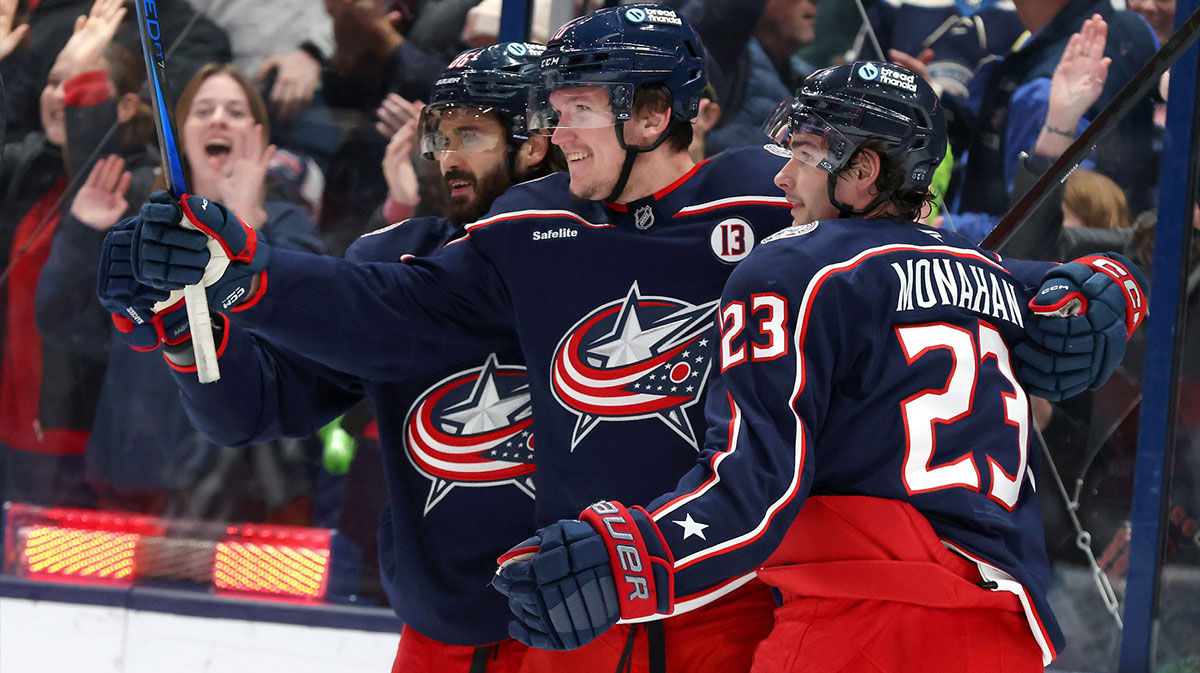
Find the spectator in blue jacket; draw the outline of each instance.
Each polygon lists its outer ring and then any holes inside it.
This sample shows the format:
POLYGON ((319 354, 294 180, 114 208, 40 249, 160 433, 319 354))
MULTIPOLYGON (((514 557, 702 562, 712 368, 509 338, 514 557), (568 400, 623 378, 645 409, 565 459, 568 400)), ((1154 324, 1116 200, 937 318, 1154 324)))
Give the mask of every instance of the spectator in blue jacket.
MULTIPOLYGON (((1015 0, 1017 13, 1032 36, 1011 54, 982 68, 973 81, 982 85, 975 109, 978 113, 968 150, 966 170, 951 197, 957 217, 951 219, 961 231, 968 221, 975 222, 968 234, 978 240, 1008 207, 1019 155, 1032 149, 1046 117, 1051 75, 1069 39, 1091 15, 1100 15, 1108 24, 1108 37, 1105 55, 1113 60, 1102 94, 1075 129, 1058 129, 1064 134, 1075 135, 1108 104, 1158 48, 1157 39, 1143 18, 1132 12, 1114 9, 1108 0, 1015 0), (972 220, 961 213, 984 213, 983 217, 972 220)), ((1113 179, 1126 191, 1133 213, 1150 206, 1157 175, 1144 159, 1153 155, 1153 101, 1147 96, 1130 113, 1098 147, 1095 157, 1095 169, 1113 179)))

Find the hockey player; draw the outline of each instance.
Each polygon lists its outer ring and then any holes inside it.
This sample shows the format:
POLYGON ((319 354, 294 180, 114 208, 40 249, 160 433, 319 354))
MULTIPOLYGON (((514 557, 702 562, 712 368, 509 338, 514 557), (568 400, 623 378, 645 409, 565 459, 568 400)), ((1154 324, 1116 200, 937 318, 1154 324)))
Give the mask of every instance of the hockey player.
MULTIPOLYGON (((230 337, 221 359, 228 370, 240 324, 297 353, 367 380, 402 380, 519 343, 526 365, 536 441, 536 527, 574 514, 603 494, 616 492, 628 502, 643 502, 668 489, 694 464, 704 426, 702 399, 715 355, 717 302, 728 274, 761 239, 790 224, 786 201, 771 180, 786 161, 778 148, 751 147, 725 153, 697 165, 687 156, 691 127, 706 82, 703 48, 691 27, 675 11, 655 5, 632 5, 598 11, 562 27, 541 58, 542 83, 531 118, 567 156, 569 172, 518 185, 496 200, 489 215, 466 227, 467 235, 429 256, 400 264, 359 265, 271 249, 218 204, 185 198, 182 213, 209 236, 176 228, 181 212, 170 205, 149 203, 138 220, 132 260, 139 280, 170 289, 198 280, 211 262, 211 305, 229 314, 216 341, 230 337), (225 269, 203 250, 210 235, 233 261, 225 269)), ((638 670, 717 671, 747 671, 753 649, 770 628, 774 599, 749 573, 681 600, 681 616, 610 630, 587 656, 571 660, 525 657, 525 670, 614 670, 620 660, 638 670)), ((506 392, 485 388, 462 409, 464 422, 485 422, 515 414, 506 392)), ((193 383, 188 393, 189 406, 208 390, 193 383)), ((279 384, 254 378, 247 391, 279 384)), ((240 352, 237 365, 262 358, 240 352)), ((462 459, 469 470, 483 456, 462 459)), ((459 455, 448 441, 444 454, 459 455)))
POLYGON ((818 71, 768 125, 793 156, 775 180, 787 195, 796 225, 767 239, 732 275, 721 299, 720 376, 708 401, 713 422, 699 466, 645 509, 608 500, 592 504, 575 520, 555 522, 505 555, 495 585, 509 597, 520 626, 539 647, 568 648, 585 643, 608 623, 678 611, 678 599, 752 572, 782 595, 774 629, 755 655, 754 671, 1040 671, 1063 645, 1046 597, 1049 572, 1029 450, 1030 401, 1014 372, 1014 346, 1048 374, 1077 368, 1083 384, 1101 384, 1122 356, 1125 340, 1146 314, 1139 271, 1120 255, 1094 256, 1061 266, 1003 260, 960 237, 913 222, 929 202, 928 179, 945 151, 946 132, 940 103, 925 81, 902 67, 880 62, 860 62, 818 71), (1057 313, 1073 307, 1083 312, 1067 319, 1057 313))
MULTIPOLYGON (((472 359, 450 362, 426 375, 390 382, 364 381, 330 370, 237 329, 229 329, 220 382, 201 386, 182 364, 191 354, 190 340, 166 348, 193 422, 211 438, 232 445, 311 433, 367 394, 377 411, 388 494, 378 529, 382 580, 389 601, 405 626, 394 665, 395 671, 451 673, 517 671, 527 647, 507 637, 508 610, 503 598, 487 587, 497 555, 533 528, 534 499, 530 405, 520 353, 515 344, 472 359), (480 399, 495 394, 506 415, 479 418, 480 399), (260 366, 256 358, 263 357, 273 366, 260 366)), ((444 179, 454 187, 447 217, 413 218, 365 235, 349 248, 345 257, 357 263, 399 261, 403 255, 425 255, 462 234, 467 218, 486 212, 497 195, 515 182, 542 177, 564 166, 562 155, 544 136, 529 133, 525 119, 529 87, 537 81, 542 45, 506 43, 464 52, 443 72, 418 123, 416 138, 426 158, 438 161, 444 179)), ((112 294, 130 288, 127 253, 123 278, 121 268, 103 268, 101 294, 116 311, 133 303, 132 296, 112 294)), ((171 325, 182 321, 182 311, 157 317, 171 325)), ((109 238, 109 261, 116 243, 132 236, 109 238)), ((160 338, 150 330, 151 344, 160 338)))

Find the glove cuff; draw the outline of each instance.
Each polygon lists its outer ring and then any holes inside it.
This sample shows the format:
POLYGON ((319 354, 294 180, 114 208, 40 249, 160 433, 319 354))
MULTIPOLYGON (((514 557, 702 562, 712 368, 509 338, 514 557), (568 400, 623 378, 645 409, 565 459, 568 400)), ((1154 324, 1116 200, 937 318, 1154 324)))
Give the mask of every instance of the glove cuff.
POLYGON ((579 518, 597 530, 606 545, 616 585, 622 620, 636 619, 670 613, 674 606, 673 559, 660 532, 646 511, 638 506, 628 508, 616 501, 600 501, 590 506, 581 513, 579 518))
POLYGON ((1146 298, 1136 273, 1130 267, 1134 264, 1125 258, 1111 255, 1093 255, 1074 260, 1087 266, 1096 272, 1104 274, 1113 280, 1122 290, 1126 298, 1125 313, 1125 323, 1128 339, 1148 314, 1148 308, 1146 298))
POLYGON ((117 330, 123 335, 127 343, 134 351, 147 352, 157 349, 161 342, 157 336, 157 332, 152 333, 148 331, 142 332, 137 331, 138 324, 128 317, 114 313, 110 313, 112 321, 117 330))
MULTIPOLYGON (((190 332, 185 334, 183 340, 174 344, 164 343, 163 352, 163 358, 172 369, 178 372, 193 373, 197 371, 194 349, 190 332)), ((228 318, 224 314, 212 312, 211 317, 213 340, 216 347, 216 355, 218 359, 223 353, 227 345, 229 332, 227 322, 228 318)))

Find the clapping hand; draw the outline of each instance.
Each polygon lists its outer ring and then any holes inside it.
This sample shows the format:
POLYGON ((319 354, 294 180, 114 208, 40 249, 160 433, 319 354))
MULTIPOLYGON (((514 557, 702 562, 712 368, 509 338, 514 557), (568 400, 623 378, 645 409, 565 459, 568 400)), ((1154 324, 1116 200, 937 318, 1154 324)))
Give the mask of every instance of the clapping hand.
POLYGON ((69 212, 83 224, 98 231, 110 230, 128 208, 126 197, 132 178, 131 173, 125 170, 125 160, 121 157, 114 154, 97 161, 83 184, 78 191, 69 212))
POLYGON ((0 0, 0 59, 4 58, 13 52, 29 30, 29 25, 25 23, 13 29, 12 24, 15 18, 17 6, 17 0, 0 0))
POLYGON ((267 219, 261 203, 264 197, 266 176, 271 157, 276 149, 274 145, 263 146, 263 125, 256 124, 244 129, 234 137, 230 160, 226 166, 226 174, 220 178, 215 198, 225 204, 248 225, 255 229, 260 229, 267 219))
POLYGON ((419 201, 418 180, 412 163, 416 134, 417 120, 414 118, 407 121, 392 137, 387 146, 382 164, 383 173, 388 186, 389 197, 398 204, 414 205, 419 201))
POLYGON ((385 137, 391 138, 407 123, 418 119, 425 104, 420 101, 409 101, 395 93, 390 93, 382 102, 376 113, 378 120, 375 127, 378 132, 385 137))
POLYGON ((67 77, 98 68, 98 63, 105 51, 111 43, 116 32, 127 11, 124 5, 124 0, 96 0, 87 16, 79 16, 76 20, 73 33, 59 54, 58 61, 67 65, 69 72, 65 73, 67 77))
POLYGON ((273 55, 267 59, 258 72, 257 77, 259 81, 265 80, 271 71, 275 71, 275 79, 268 97, 270 104, 280 119, 288 119, 307 107, 311 102, 320 78, 320 63, 309 53, 300 48, 287 53, 273 55))
POLYGON ((1056 119, 1048 119, 1048 123, 1069 124, 1072 131, 1087 110, 1096 102, 1103 90, 1111 61, 1104 53, 1107 35, 1107 24, 1100 15, 1096 14, 1086 20, 1078 33, 1072 35, 1052 76, 1049 105, 1050 114, 1056 119))

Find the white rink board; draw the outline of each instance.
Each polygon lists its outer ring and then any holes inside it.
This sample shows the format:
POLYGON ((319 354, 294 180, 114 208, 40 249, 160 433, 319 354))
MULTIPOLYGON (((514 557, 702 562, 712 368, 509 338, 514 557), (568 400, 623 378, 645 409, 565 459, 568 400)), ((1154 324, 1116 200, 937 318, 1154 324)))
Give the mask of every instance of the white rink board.
POLYGON ((0 597, 0 673, 268 673, 276 671, 288 673, 384 673, 390 671, 398 642, 397 634, 228 619, 203 618, 121 608, 0 597))

